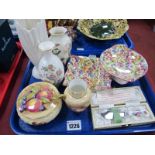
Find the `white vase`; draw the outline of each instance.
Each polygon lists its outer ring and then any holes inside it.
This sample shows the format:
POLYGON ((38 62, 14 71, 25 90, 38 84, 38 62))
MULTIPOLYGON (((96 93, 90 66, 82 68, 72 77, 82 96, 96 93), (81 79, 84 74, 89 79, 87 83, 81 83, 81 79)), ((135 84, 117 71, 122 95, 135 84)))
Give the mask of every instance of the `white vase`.
POLYGON ((47 81, 53 84, 58 85, 61 83, 64 77, 64 68, 63 64, 59 58, 59 57, 53 54, 52 51, 54 44, 52 42, 48 41, 47 41, 40 44, 39 43, 39 48, 43 55, 38 64, 38 65, 33 68, 32 74, 35 78, 40 79, 44 81, 47 81))
POLYGON ((60 58, 65 65, 69 57, 72 46, 72 41, 71 37, 69 37, 67 33, 67 29, 63 27, 58 27, 60 26, 56 27, 55 27, 49 30, 51 36, 50 39, 55 45, 55 46, 52 52, 60 58))
POLYGON ((15 20, 16 26, 17 31, 19 39, 26 54, 30 60, 33 64, 33 65, 37 65, 39 62, 40 58, 41 58, 43 53, 38 49, 38 44, 41 42, 46 41, 48 40, 48 36, 46 26, 45 20, 33 19, 21 19, 19 20, 15 20))

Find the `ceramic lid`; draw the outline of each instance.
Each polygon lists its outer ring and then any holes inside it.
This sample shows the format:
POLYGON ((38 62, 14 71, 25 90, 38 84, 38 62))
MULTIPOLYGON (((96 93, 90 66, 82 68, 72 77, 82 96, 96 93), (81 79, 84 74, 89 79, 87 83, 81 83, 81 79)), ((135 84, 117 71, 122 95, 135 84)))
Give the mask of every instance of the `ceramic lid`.
POLYGON ((38 119, 43 122, 45 121, 44 118, 51 117, 52 114, 55 115, 55 109, 60 108, 61 100, 62 99, 55 99, 58 95, 59 97, 59 93, 56 87, 53 85, 49 83, 45 82, 37 82, 28 86, 22 90, 17 99, 17 101, 16 106, 18 114, 22 120, 23 120, 27 123, 30 124, 31 121, 30 120, 34 121, 34 122, 38 120, 38 119))

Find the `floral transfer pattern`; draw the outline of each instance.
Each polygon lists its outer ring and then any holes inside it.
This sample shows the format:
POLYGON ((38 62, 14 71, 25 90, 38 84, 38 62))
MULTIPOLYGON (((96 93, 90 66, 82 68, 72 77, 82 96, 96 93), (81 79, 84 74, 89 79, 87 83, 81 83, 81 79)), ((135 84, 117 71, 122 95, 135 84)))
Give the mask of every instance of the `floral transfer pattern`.
POLYGON ((62 70, 57 68, 51 64, 47 65, 49 66, 43 66, 41 70, 42 70, 43 75, 41 76, 46 77, 46 79, 44 79, 53 83, 58 83, 63 80, 59 78, 62 76, 63 77, 62 73, 63 75, 63 71, 62 70))
POLYGON ((111 87, 111 80, 109 74, 106 72, 105 71, 98 58, 94 58, 84 57, 76 56, 72 55, 69 62, 67 68, 68 66, 67 71, 65 75, 64 85, 68 85, 69 82, 73 79, 77 77, 81 78, 81 79, 85 80, 90 88, 90 89, 95 90, 103 90, 111 87))
POLYGON ((148 69, 148 65, 146 61, 143 56, 142 56, 136 52, 128 48, 124 45, 118 44, 119 45, 114 45, 114 46, 108 49, 102 53, 100 58, 103 64, 104 69, 110 74, 113 76, 125 81, 132 82, 136 80, 145 75, 148 69))

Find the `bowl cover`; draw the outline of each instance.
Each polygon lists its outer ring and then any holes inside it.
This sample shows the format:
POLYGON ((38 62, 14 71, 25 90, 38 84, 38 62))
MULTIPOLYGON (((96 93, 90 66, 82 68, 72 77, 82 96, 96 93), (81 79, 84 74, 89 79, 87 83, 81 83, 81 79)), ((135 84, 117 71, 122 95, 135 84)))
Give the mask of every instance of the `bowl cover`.
POLYGON ((19 95, 17 99, 16 108, 17 108, 17 112, 19 116, 24 122, 29 124, 32 125, 40 125, 45 124, 51 121, 58 115, 60 111, 62 106, 62 102, 61 99, 55 99, 59 94, 59 93, 55 86, 49 83, 45 82, 36 82, 38 83, 34 83, 26 87, 19 95))

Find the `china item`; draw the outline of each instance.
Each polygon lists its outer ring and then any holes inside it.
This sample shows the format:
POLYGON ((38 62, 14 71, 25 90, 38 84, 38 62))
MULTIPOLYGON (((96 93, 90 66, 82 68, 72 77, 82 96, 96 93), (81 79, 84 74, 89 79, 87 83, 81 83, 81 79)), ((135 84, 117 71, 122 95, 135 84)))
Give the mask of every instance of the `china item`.
POLYGON ((19 39, 26 54, 30 60, 33 64, 34 66, 38 64, 40 59, 41 58, 43 53, 42 52, 38 50, 38 44, 41 42, 46 41, 48 40, 48 36, 46 26, 45 20, 39 20, 25 19, 15 20, 16 26, 17 31, 19 39))
POLYGON ((51 37, 50 35, 50 40, 55 44, 55 48, 52 50, 53 54, 57 55, 62 61, 65 64, 67 61, 69 57, 72 46, 72 41, 71 37, 69 37, 67 33, 67 29, 65 27, 57 26, 59 27, 54 27, 49 30, 51 37))
POLYGON ((91 96, 91 92, 89 88, 87 86, 86 82, 81 79, 76 79, 72 80, 69 84, 69 86, 65 89, 64 96, 65 94, 65 98, 64 100, 68 107, 73 111, 77 112, 81 112, 85 110, 90 104, 91 96))
POLYGON ((128 31, 129 27, 127 21, 128 20, 118 19, 83 19, 79 20, 77 29, 82 33, 88 37, 89 37, 93 39, 102 40, 106 40, 117 39, 121 37, 128 31))
POLYGON ((111 80, 109 74, 106 72, 105 71, 102 64, 99 60, 98 58, 92 56, 92 57, 77 56, 73 55, 72 55, 68 64, 66 73, 65 74, 65 79, 63 85, 67 86, 71 80, 76 79, 74 78, 78 77, 84 80, 87 84, 90 89, 94 91, 95 90, 103 90, 111 87, 111 80))
POLYGON ((32 74, 35 78, 40 79, 44 81, 47 81, 56 85, 59 85, 62 81, 64 77, 64 68, 63 64, 59 58, 57 57, 59 56, 54 55, 51 51, 54 46, 51 41, 47 41, 49 42, 44 42, 39 44, 39 48, 44 54, 42 58, 40 60, 38 65, 33 68, 32 74))
POLYGON ((101 54, 100 59, 102 61, 104 69, 110 74, 111 74, 114 80, 120 84, 126 84, 126 83, 135 81, 145 75, 148 69, 148 65, 144 57, 135 51, 126 47, 125 45, 117 44, 119 45, 115 45, 110 48, 106 50, 101 54))
POLYGON ((53 85, 49 83, 43 82, 36 82, 38 83, 34 83, 26 87, 19 95, 17 99, 16 108, 17 108, 17 112, 19 116, 24 122, 29 124, 32 125, 40 125, 45 124, 53 120, 58 115, 60 111, 62 106, 62 102, 60 98, 59 97, 60 95, 56 87, 53 85))

